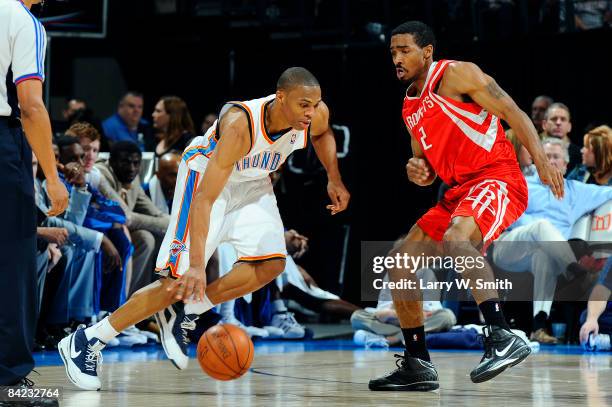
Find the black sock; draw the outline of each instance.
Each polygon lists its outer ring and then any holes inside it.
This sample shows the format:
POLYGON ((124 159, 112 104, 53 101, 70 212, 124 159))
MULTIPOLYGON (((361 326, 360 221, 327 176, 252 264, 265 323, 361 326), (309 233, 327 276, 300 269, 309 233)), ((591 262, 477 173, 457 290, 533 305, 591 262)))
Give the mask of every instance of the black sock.
POLYGON ((501 308, 501 305, 498 299, 492 299, 485 301, 479 305, 479 308, 482 313, 484 318, 487 325, 495 325, 500 327, 504 329, 510 330, 510 329, 506 321, 501 308))
POLYGON ((429 361, 431 360, 426 346, 425 338, 424 325, 416 328, 401 328, 405 343, 406 351, 408 356, 417 358, 422 360, 429 361))
POLYGON ((548 316, 544 311, 540 311, 534 318, 533 323, 533 330, 536 331, 539 329, 544 329, 546 328, 548 316))

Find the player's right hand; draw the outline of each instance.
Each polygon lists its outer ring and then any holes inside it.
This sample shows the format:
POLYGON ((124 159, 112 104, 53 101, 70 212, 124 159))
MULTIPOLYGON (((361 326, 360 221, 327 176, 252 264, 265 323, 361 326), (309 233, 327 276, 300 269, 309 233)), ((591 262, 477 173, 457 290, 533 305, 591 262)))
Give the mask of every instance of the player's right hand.
POLYGON ((431 184, 435 178, 435 174, 428 162, 424 159, 416 157, 411 157, 406 166, 407 174, 410 181, 420 186, 426 186, 431 184))
POLYGON ((182 276, 171 283, 167 289, 167 291, 172 293, 177 300, 182 300, 185 302, 189 302, 193 301, 198 302, 203 301, 206 287, 206 280, 205 267, 190 267, 182 276))
POLYGON ((597 336, 599 329, 599 328, 597 320, 587 319, 580 329, 579 338, 580 336, 580 343, 583 344, 587 341, 590 333, 592 333, 597 336))
POLYGON ((50 201, 51 202, 51 206, 47 214, 50 217, 57 216, 64 212, 68 205, 69 197, 67 190, 63 183, 58 178, 54 180, 47 178, 47 194, 50 201))

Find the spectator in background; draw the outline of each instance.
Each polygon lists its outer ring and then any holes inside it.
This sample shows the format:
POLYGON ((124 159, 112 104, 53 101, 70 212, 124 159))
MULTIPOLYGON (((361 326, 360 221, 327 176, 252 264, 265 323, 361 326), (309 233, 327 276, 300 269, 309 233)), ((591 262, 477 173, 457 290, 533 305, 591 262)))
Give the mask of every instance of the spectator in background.
POLYGON ((172 204, 179 166, 181 159, 181 155, 175 152, 169 152, 160 157, 158 164, 158 168, 154 176, 150 179, 149 183, 143 186, 145 192, 159 210, 165 214, 170 215, 172 208, 172 204))
POLYGON ((105 136, 109 140, 111 144, 120 141, 131 141, 137 144, 142 151, 152 151, 154 141, 150 125, 147 121, 142 118, 144 101, 142 93, 131 91, 125 94, 119 102, 117 112, 105 120, 102 124, 105 136))
POLYGON ((201 125, 201 134, 205 134, 218 118, 217 114, 215 113, 208 113, 204 118, 201 125))
POLYGON ((612 305, 609 301, 612 288, 612 276, 609 272, 612 265, 612 257, 610 257, 607 262, 600 276, 589 297, 587 308, 582 314, 580 318, 581 325, 580 334, 580 343, 584 345, 587 350, 594 351, 607 351, 611 349, 610 342, 610 336, 612 333, 612 305))
POLYGON ((584 146, 581 151, 582 153, 582 164, 574 169, 566 178, 576 180, 581 182, 590 183, 601 185, 612 185, 612 130, 608 125, 603 125, 590 130, 584 137, 584 146))
POLYGON ((159 100, 152 115, 154 129, 158 133, 157 138, 159 141, 155 148, 155 155, 157 161, 163 155, 171 151, 177 151, 182 153, 195 136, 194 124, 186 104, 183 100, 175 96, 166 96, 159 100))
MULTIPOLYGON (((549 335, 546 329, 559 276, 565 273, 568 281, 587 272, 596 271, 593 259, 590 255, 574 254, 568 242, 572 227, 579 218, 595 209, 612 198, 612 189, 586 185, 573 181, 565 180, 564 197, 560 200, 554 198, 550 189, 542 183, 537 174, 533 171, 533 175, 526 176, 529 193, 528 207, 522 216, 496 240, 491 249, 491 257, 495 265, 509 272, 531 272, 534 276, 534 303, 533 307, 534 323, 531 339, 543 343, 557 343, 557 338, 549 335)), ((550 163, 556 167, 564 174, 567 167, 568 155, 567 144, 557 138, 548 138, 543 141, 545 151, 550 163)))
POLYGON ((574 13, 575 25, 578 30, 586 30, 609 27, 612 21, 612 1, 608 0, 582 0, 574 2, 574 13))
POLYGON ((115 142, 111 149, 109 162, 96 164, 102 175, 113 189, 117 192, 127 206, 128 227, 134 244, 133 269, 129 289, 129 295, 152 281, 153 277, 154 260, 169 223, 169 216, 160 211, 142 189, 138 175, 140 170, 142 154, 138 146, 130 141, 115 142))
POLYGON ((101 171, 94 165, 98 159, 98 154, 100 150, 101 140, 100 134, 96 128, 89 123, 83 122, 79 122, 71 125, 66 131, 65 136, 76 137, 84 153, 83 160, 83 167, 85 174, 85 181, 91 186, 96 189, 107 198, 120 204, 125 213, 127 211, 127 207, 121 198, 117 193, 102 176, 101 171))
POLYGON ((77 111, 81 110, 85 110, 87 107, 86 103, 84 100, 76 98, 66 99, 66 104, 62 110, 62 120, 53 121, 53 131, 56 136, 62 135, 70 125, 74 116, 77 111))
POLYGON ((571 172, 581 161, 580 147, 572 143, 568 135, 571 131, 572 127, 570 112, 568 107, 562 103, 557 102, 550 105, 546 111, 543 126, 546 137, 554 137, 562 140, 568 145, 569 159, 567 166, 567 173, 571 172))
POLYGON ((532 103, 531 108, 531 119, 538 133, 542 137, 543 130, 543 126, 545 119, 545 114, 550 105, 553 103, 553 99, 551 97, 544 95, 540 95, 535 98, 532 103))

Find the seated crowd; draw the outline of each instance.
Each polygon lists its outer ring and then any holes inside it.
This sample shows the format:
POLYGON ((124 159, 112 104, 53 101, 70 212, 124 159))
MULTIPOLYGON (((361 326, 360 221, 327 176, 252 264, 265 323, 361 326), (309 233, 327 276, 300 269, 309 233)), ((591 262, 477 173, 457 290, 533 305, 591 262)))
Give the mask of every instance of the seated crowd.
MULTIPOLYGON (((48 206, 45 181, 34 157, 32 164, 36 180, 35 188, 38 211, 38 285, 39 315, 36 336, 36 349, 55 349, 59 340, 82 324, 92 324, 124 303, 130 295, 157 278, 154 269, 157 253, 169 222, 178 170, 183 151, 197 133, 186 102, 175 96, 162 97, 156 104, 150 122, 143 118, 143 94, 128 91, 119 101, 116 113, 100 123, 82 99, 72 99, 67 102, 62 121, 54 122, 56 157, 60 175, 70 194, 69 208, 59 217, 46 217, 48 206), (107 160, 98 157, 101 150, 108 150, 107 160), (145 166, 143 151, 153 161, 145 166)), ((532 118, 550 162, 565 174, 565 197, 558 201, 540 181, 527 152, 510 130, 507 135, 512 143, 529 188, 529 204, 525 214, 488 249, 487 255, 495 270, 508 274, 528 272, 533 276, 533 322, 529 339, 546 344, 559 343, 551 330, 552 312, 564 288, 579 289, 573 306, 583 309, 579 339, 593 349, 609 349, 612 330, 612 306, 606 306, 612 285, 608 276, 612 263, 612 257, 590 248, 588 234, 577 237, 574 230, 580 220, 612 201, 612 131, 606 124, 586 129, 582 147, 573 144, 568 136, 572 129, 569 107, 546 96, 537 96, 532 105, 532 118)), ((285 233, 288 253, 285 272, 274 281, 251 295, 219 305, 200 319, 193 338, 213 324, 230 323, 243 327, 251 337, 296 339, 313 336, 295 317, 293 311, 303 320, 351 320, 357 344, 393 346, 401 340, 399 323, 391 301, 382 293, 377 307, 364 309, 322 289, 299 263, 299 259, 308 249, 308 238, 288 229, 285 233)), ((430 334, 449 331, 458 323, 471 323, 441 296, 424 301, 425 327, 430 334)), ((152 319, 127 329, 106 346, 128 346, 159 342, 156 321, 152 319)), ((230 244, 222 244, 207 266, 207 279, 211 281, 227 273, 238 257, 230 244)), ((217 115, 207 114, 197 132, 205 132, 215 124, 217 115)), ((418 271, 423 279, 441 279, 439 271, 425 269, 418 271)), ((571 341, 571 328, 565 330, 571 341)))

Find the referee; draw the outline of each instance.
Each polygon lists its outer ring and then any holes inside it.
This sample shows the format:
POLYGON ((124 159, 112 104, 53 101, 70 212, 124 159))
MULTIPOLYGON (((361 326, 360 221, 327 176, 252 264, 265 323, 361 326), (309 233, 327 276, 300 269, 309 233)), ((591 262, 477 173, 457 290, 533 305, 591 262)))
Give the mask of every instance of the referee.
POLYGON ((49 117, 42 99, 43 65, 47 34, 41 24, 29 11, 31 6, 41 0, 0 0, 0 266, 0 386, 31 386, 32 382, 25 379, 35 365, 31 354, 36 320, 36 283, 35 252, 37 219, 34 200, 33 177, 31 163, 33 149, 47 180, 48 195, 52 205, 47 216, 55 216, 63 212, 68 202, 68 193, 58 177, 51 142, 51 129, 49 117))

